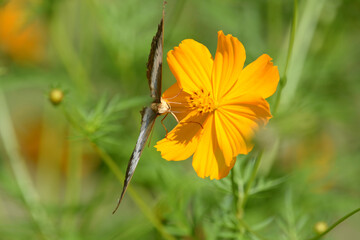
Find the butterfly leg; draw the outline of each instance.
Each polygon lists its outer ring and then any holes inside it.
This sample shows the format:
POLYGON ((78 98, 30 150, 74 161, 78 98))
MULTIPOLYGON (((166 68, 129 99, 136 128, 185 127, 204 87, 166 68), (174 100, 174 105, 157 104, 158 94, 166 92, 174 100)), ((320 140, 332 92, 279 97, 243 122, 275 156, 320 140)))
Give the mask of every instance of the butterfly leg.
POLYGON ((168 114, 167 112, 161 121, 161 123, 164 128, 166 132, 166 137, 168 133, 168 131, 166 127, 163 122, 168 115, 168 114))
POLYGON ((181 124, 190 123, 199 124, 202 129, 203 129, 203 125, 201 123, 192 121, 189 121, 185 122, 180 122, 181 124))
POLYGON ((175 114, 171 111, 170 112, 177 122, 178 124, 179 122, 179 121, 175 114))

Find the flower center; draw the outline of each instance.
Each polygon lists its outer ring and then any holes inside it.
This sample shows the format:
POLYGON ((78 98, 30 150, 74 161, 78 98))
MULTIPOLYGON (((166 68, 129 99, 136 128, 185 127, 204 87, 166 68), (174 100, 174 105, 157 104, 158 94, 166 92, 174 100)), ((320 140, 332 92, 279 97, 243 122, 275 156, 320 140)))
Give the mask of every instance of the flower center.
POLYGON ((213 111, 215 109, 215 105, 213 100, 210 96, 210 92, 205 91, 204 89, 200 89, 199 91, 194 91, 188 98, 187 96, 187 100, 189 104, 192 109, 198 109, 196 110, 200 113, 204 113, 213 111))

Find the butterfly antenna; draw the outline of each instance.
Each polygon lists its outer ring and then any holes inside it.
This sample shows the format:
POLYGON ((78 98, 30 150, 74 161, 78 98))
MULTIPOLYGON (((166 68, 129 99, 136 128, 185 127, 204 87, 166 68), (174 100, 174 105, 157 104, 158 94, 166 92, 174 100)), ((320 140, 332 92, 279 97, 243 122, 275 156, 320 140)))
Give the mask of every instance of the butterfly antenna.
POLYGON ((173 99, 179 96, 180 94, 183 90, 183 88, 181 88, 179 92, 175 95, 171 97, 167 98, 162 98, 168 100, 169 99, 173 99))
POLYGON ((163 11, 162 16, 164 20, 165 11, 165 7, 167 3, 167 1, 163 1, 163 11))

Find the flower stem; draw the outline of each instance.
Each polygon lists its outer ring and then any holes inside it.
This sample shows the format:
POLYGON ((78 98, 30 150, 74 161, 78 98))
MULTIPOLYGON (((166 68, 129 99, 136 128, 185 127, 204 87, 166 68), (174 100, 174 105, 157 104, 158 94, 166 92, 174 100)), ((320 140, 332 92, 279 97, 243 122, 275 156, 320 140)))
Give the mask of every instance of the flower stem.
POLYGON ((236 213, 237 217, 240 219, 242 214, 241 207, 240 209, 239 202, 239 189, 238 184, 235 180, 235 170, 234 167, 231 171, 231 178, 232 192, 234 200, 234 206, 236 213))
POLYGON ((15 180, 19 188, 21 195, 30 214, 33 220, 39 229, 42 239, 57 239, 55 228, 42 205, 41 206, 39 197, 25 164, 25 161, 19 152, 19 147, 14 129, 4 94, 0 89, 0 139, 1 139, 8 157, 10 166, 11 166, 15 180))
MULTIPOLYGON (((68 158, 67 162, 66 175, 66 181, 64 199, 65 204, 66 208, 62 211, 62 218, 61 222, 63 231, 67 237, 76 232, 77 220, 75 216, 76 212, 74 210, 73 206, 79 204, 80 197, 79 199, 82 181, 81 180, 82 160, 83 146, 83 142, 67 141, 66 144, 67 144, 68 152, 67 156, 68 158)), ((70 129, 67 134, 71 135, 74 129, 70 129)))
POLYGON ((64 65, 65 68, 69 74, 70 78, 74 83, 80 91, 79 92, 83 95, 81 96, 85 96, 90 92, 94 90, 91 84, 90 78, 88 73, 80 57, 76 52, 69 39, 68 33, 66 31, 65 26, 62 25, 63 21, 58 16, 54 16, 51 22, 50 31, 51 42, 60 59, 64 65))
MULTIPOLYGON (((175 240, 175 238, 167 233, 158 218, 156 218, 151 210, 134 189, 130 186, 129 186, 127 190, 130 195, 135 202, 142 211, 143 213, 150 221, 159 232, 162 236, 164 239, 171 240, 175 240)), ((105 163, 115 175, 118 180, 122 183, 124 179, 124 175, 115 162, 107 153, 100 148, 94 143, 92 143, 92 145, 94 149, 103 160, 105 163)))
POLYGON ((243 198, 241 204, 241 209, 243 209, 244 208, 246 203, 249 196, 250 190, 252 186, 254 181, 255 181, 256 175, 257 175, 261 160, 263 153, 263 152, 264 151, 260 150, 256 158, 255 159, 255 164, 252 171, 250 178, 245 188, 243 198))
POLYGON ((341 218, 332 225, 324 232, 321 234, 314 237, 308 240, 316 240, 321 238, 333 229, 338 225, 353 215, 358 212, 360 212, 360 208, 358 208, 354 210, 341 218))
MULTIPOLYGON (((283 76, 281 79, 275 101, 274 106, 273 114, 277 112, 281 97, 282 91, 285 86, 287 82, 287 72, 292 53, 294 42, 296 30, 297 21, 298 17, 298 0, 294 0, 293 18, 292 22, 290 39, 289 41, 289 45, 286 62, 284 71, 283 76)), ((255 160, 255 165, 251 174, 251 176, 246 186, 241 204, 241 209, 243 209, 244 208, 249 195, 250 190, 255 179, 258 171, 263 153, 262 149, 255 160)))
POLYGON ((298 0, 294 0, 293 16, 291 28, 291 32, 289 42, 289 46, 284 70, 283 75, 279 83, 279 87, 276 96, 274 105, 274 109, 273 113, 275 113, 278 109, 279 104, 283 89, 285 86, 287 82, 287 73, 290 60, 292 56, 293 47, 295 38, 296 29, 298 18, 298 0))
MULTIPOLYGON (((127 190, 127 191, 131 197, 144 214, 149 220, 156 229, 157 229, 164 239, 169 240, 175 240, 175 238, 166 232, 165 228, 159 220, 153 213, 149 206, 147 204, 130 185, 127 190)), ((114 174, 121 184, 123 183, 124 179, 124 175, 114 160, 102 149, 92 141, 85 135, 87 139, 91 144, 93 148, 100 157, 109 168, 114 174)), ((64 107, 62 109, 66 118, 70 123, 74 127, 82 132, 84 132, 82 128, 71 116, 64 107)))
POLYGON ((253 235, 257 238, 261 240, 266 240, 266 238, 265 238, 254 231, 242 220, 240 218, 239 223, 240 225, 245 228, 247 232, 251 233, 253 235))

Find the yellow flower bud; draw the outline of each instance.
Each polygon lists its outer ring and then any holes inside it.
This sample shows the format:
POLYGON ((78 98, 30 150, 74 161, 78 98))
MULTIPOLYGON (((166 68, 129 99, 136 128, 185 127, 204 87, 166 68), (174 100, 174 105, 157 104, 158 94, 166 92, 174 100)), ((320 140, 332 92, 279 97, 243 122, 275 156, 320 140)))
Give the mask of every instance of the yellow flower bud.
POLYGON ((61 103, 63 99, 64 95, 63 91, 59 89, 52 89, 50 93, 49 98, 52 104, 57 105, 61 103))
POLYGON ((314 229, 317 234, 321 234, 327 230, 328 228, 328 226, 326 222, 320 221, 321 222, 317 222, 314 226, 314 229))

